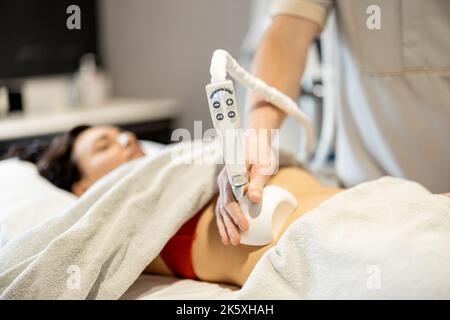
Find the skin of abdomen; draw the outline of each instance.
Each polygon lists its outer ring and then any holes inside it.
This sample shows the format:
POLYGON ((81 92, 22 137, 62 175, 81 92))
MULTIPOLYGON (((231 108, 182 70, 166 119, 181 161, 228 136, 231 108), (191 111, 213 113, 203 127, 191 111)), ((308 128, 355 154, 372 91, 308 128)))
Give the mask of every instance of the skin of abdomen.
POLYGON ((217 228, 216 221, 214 213, 216 197, 206 207, 198 223, 196 231, 196 238, 193 244, 192 251, 192 256, 193 266, 196 273, 200 280, 213 282, 226 283, 242 286, 258 261, 264 253, 276 243, 291 223, 309 211, 317 207, 324 201, 328 199, 338 192, 342 191, 342 189, 326 187, 305 170, 295 167, 280 168, 280 171, 271 178, 268 183, 279 186, 288 190, 296 197, 298 204, 296 209, 285 222, 280 232, 273 243, 265 246, 229 245, 223 245, 217 228))

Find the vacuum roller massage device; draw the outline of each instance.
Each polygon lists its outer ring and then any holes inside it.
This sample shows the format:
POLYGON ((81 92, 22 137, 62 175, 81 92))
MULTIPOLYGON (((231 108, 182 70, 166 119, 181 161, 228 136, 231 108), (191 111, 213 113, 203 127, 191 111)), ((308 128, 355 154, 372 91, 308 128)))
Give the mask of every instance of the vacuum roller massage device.
POLYGON ((248 181, 247 167, 245 161, 240 124, 240 119, 236 101, 234 86, 232 81, 226 78, 227 72, 234 78, 249 89, 258 92, 265 100, 296 119, 306 130, 307 138, 307 153, 310 154, 313 146, 313 130, 309 119, 298 107, 292 99, 259 79, 254 77, 241 67, 237 63, 227 51, 217 49, 212 56, 210 71, 211 75, 211 83, 206 86, 207 97, 213 124, 218 133, 222 146, 225 163, 232 191, 249 223, 249 230, 241 232, 240 243, 242 244, 259 246, 268 244, 273 241, 288 217, 297 208, 297 202, 295 198, 289 191, 274 185, 268 185, 264 188, 261 202, 257 204, 252 203, 243 192, 248 181))

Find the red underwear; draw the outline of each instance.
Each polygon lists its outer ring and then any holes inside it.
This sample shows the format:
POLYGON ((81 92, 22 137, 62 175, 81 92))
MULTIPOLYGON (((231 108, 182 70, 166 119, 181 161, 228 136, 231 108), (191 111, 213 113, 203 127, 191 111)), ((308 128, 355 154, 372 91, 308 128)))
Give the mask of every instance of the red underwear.
POLYGON ((182 278, 198 279, 194 271, 192 261, 192 245, 195 238, 195 232, 198 221, 201 215, 199 211, 189 220, 184 224, 181 227, 173 237, 167 242, 160 255, 166 264, 175 276, 182 278))

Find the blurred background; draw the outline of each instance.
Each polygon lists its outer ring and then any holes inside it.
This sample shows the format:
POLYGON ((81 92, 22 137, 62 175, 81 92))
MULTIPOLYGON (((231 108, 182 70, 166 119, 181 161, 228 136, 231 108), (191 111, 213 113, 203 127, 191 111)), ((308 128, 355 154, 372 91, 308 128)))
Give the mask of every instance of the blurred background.
MULTIPOLYGON (((263 32, 270 22, 269 9, 272 0, 96 0, 42 0, 38 1, 17 0, 0 2, 0 115, 0 154, 13 145, 27 144, 48 141, 57 133, 65 131, 80 123, 97 124, 107 123, 119 125, 135 132, 139 138, 169 144, 171 131, 183 127, 193 133, 194 121, 202 121, 202 130, 212 127, 204 87, 210 81, 209 66, 213 50, 220 48, 227 50, 247 69, 263 32)), ((314 119, 317 139, 326 132, 315 165, 325 167, 333 158, 333 69, 325 58, 332 55, 332 45, 329 41, 325 49, 319 38, 310 51, 305 79, 302 84, 301 107, 314 119)), ((291 120, 287 120, 282 130, 281 145, 301 157, 301 129, 291 120)), ((243 110, 246 92, 241 86, 238 90, 239 105, 243 110)), ((329 26, 321 37, 327 37, 333 30, 333 19, 329 19, 329 26)))

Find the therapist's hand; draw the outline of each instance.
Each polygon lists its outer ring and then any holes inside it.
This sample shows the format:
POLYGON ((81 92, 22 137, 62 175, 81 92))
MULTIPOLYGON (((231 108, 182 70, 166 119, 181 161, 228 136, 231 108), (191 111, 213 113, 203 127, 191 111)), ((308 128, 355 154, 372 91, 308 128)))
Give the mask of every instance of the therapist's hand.
POLYGON ((225 166, 218 176, 217 181, 219 189, 219 195, 216 204, 215 213, 218 230, 221 237, 222 243, 226 245, 230 244, 237 245, 240 241, 240 230, 244 231, 248 229, 248 222, 241 210, 239 205, 233 195, 229 181, 227 172, 225 166))
MULTIPOLYGON (((223 244, 227 245, 231 243, 233 245, 238 245, 240 241, 240 231, 244 231, 248 229, 248 222, 234 196, 230 184, 225 166, 218 176, 217 181, 219 189, 219 196, 217 200, 215 212, 217 225, 223 244)), ((249 178, 249 182, 246 188, 245 192, 250 201, 257 203, 261 201, 263 189, 267 181, 271 176, 272 170, 267 168, 273 164, 267 156, 271 155, 270 143, 258 143, 255 139, 264 141, 264 139, 259 139, 258 135, 251 135, 246 138, 245 144, 247 168, 249 178), (264 155, 261 157, 256 155, 264 155)))
MULTIPOLYGON (((311 43, 318 33, 319 25, 307 19, 285 15, 277 15, 272 19, 272 23, 266 30, 261 39, 253 61, 253 74, 286 94, 295 100, 300 95, 300 82, 306 62, 307 53, 311 43)), ((224 244, 238 244, 240 240, 239 230, 244 230, 248 229, 248 224, 232 194, 226 170, 224 168, 218 178, 218 183, 220 192, 216 208, 216 216, 218 228, 224 244)), ((259 129, 279 129, 285 116, 283 112, 267 103, 255 92, 250 92, 247 104, 248 114, 246 128, 259 129)), ((272 174, 260 158, 255 161, 248 161, 249 184, 247 192, 250 200, 254 202, 260 202, 262 195, 262 189, 272 174)), ((264 152, 266 146, 257 146, 264 152)), ((260 145, 256 142, 248 146, 260 145)))

